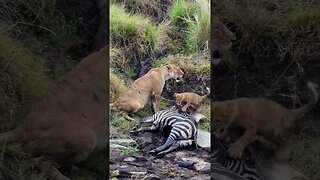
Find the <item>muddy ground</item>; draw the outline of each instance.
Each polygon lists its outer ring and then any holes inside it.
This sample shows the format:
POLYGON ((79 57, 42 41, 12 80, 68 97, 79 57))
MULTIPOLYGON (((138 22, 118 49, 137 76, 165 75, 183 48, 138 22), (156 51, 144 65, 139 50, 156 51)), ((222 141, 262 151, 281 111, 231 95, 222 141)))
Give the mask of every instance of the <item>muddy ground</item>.
POLYGON ((209 171, 198 172, 194 170, 192 166, 186 167, 181 167, 178 165, 182 162, 182 158, 195 157, 201 159, 206 162, 209 162, 209 150, 204 148, 200 148, 196 149, 194 145, 192 146, 181 148, 177 150, 167 154, 163 157, 156 157, 155 155, 149 154, 149 151, 155 148, 164 144, 166 138, 159 133, 153 132, 142 132, 135 135, 131 135, 131 138, 135 140, 138 145, 139 151, 128 155, 121 154, 120 151, 110 148, 110 173, 114 174, 115 170, 119 171, 117 175, 114 175, 117 179, 126 178, 135 178, 128 172, 133 171, 139 172, 142 174, 137 179, 184 179, 188 178, 201 179, 210 179, 209 171), (128 160, 130 162, 125 162, 128 160))

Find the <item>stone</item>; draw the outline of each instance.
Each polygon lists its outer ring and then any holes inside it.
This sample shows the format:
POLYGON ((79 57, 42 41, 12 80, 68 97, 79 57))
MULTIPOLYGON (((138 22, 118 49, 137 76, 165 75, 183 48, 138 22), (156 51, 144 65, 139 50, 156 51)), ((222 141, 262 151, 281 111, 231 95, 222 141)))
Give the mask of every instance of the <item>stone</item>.
POLYGON ((123 160, 125 162, 132 162, 136 160, 136 159, 132 157, 128 157, 123 160))
POLYGON ((195 164, 194 165, 195 170, 199 172, 210 172, 211 167, 211 163, 205 162, 206 161, 201 161, 195 164))
POLYGON ((200 129, 196 129, 198 130, 197 137, 197 142, 198 146, 202 147, 203 148, 210 148, 211 146, 211 136, 210 132, 205 131, 200 129))
POLYGON ((127 145, 136 145, 137 144, 134 140, 130 139, 112 139, 108 142, 110 142, 110 144, 118 144, 126 146, 127 145))

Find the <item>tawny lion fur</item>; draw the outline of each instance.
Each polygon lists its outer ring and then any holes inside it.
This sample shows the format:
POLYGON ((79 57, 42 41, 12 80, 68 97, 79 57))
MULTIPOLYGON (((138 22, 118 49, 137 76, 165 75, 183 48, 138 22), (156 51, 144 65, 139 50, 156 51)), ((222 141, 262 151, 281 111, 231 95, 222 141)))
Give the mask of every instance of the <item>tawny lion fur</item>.
POLYGON ((23 143, 25 149, 36 157, 36 162, 40 169, 55 179, 70 179, 62 175, 57 166, 69 165, 71 166, 85 160, 91 155, 102 150, 107 144, 107 91, 107 69, 108 45, 102 49, 85 58, 74 68, 59 82, 48 90, 41 100, 33 105, 30 111, 24 119, 23 123, 13 130, 5 133, 0 134, 0 143, 19 141, 23 143))
POLYGON ((110 104, 110 106, 115 106, 119 110, 124 113, 126 119, 131 120, 133 119, 127 114, 131 113, 135 113, 139 110, 145 107, 151 96, 155 96, 155 102, 153 102, 153 108, 155 112, 159 111, 160 100, 161 98, 161 94, 165 85, 165 81, 172 79, 176 79, 176 81, 183 77, 184 73, 179 67, 173 64, 166 64, 166 65, 159 67, 151 69, 148 73, 134 81, 130 87, 119 96, 114 103, 110 104))
POLYGON ((182 108, 181 110, 185 112, 186 110, 187 112, 188 107, 192 106, 196 108, 198 108, 203 101, 207 98, 210 93, 210 91, 205 95, 201 96, 197 94, 192 92, 176 93, 174 95, 175 100, 177 104, 186 103, 182 108))
POLYGON ((229 151, 230 155, 234 157, 240 157, 243 151, 251 142, 255 140, 257 134, 260 135, 278 145, 284 145, 281 143, 287 143, 291 138, 292 132, 296 124, 296 119, 305 113, 309 112, 316 104, 318 100, 318 95, 315 89, 317 85, 310 82, 307 85, 312 98, 306 105, 297 109, 290 110, 275 102, 262 98, 241 98, 219 102, 212 102, 212 109, 213 117, 212 121, 213 125, 213 130, 217 136, 223 137, 231 128, 237 127, 244 128, 245 132, 235 143, 231 144, 229 151))
POLYGON ((212 60, 213 64, 216 65, 220 63, 222 55, 222 52, 228 50, 232 47, 232 41, 236 41, 236 37, 233 32, 228 29, 220 20, 217 16, 212 16, 211 37, 212 38, 210 50, 211 50, 212 60))

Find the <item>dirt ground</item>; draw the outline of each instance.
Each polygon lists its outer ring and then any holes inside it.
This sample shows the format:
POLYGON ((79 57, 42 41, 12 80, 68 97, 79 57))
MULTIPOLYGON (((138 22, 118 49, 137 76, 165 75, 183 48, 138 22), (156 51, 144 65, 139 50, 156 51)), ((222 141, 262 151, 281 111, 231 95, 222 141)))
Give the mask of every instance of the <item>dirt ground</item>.
POLYGON ((138 152, 128 155, 124 155, 115 150, 110 149, 110 172, 116 170, 120 171, 117 179, 133 177, 127 172, 134 171, 146 172, 146 174, 140 176, 139 178, 152 179, 183 179, 195 177, 193 178, 198 179, 210 179, 209 172, 199 172, 195 171, 192 167, 188 168, 184 167, 179 167, 179 163, 181 163, 181 159, 187 157, 196 157, 208 162, 210 158, 208 149, 203 148, 199 148, 196 150, 194 145, 189 147, 181 148, 177 150, 167 154, 163 157, 157 157, 153 155, 149 154, 149 151, 161 145, 165 142, 165 138, 159 133, 147 132, 143 132, 131 136, 137 143, 139 148, 138 152), (134 158, 134 161, 128 162, 124 162, 129 157, 134 158), (121 166, 123 169, 122 171, 121 166))

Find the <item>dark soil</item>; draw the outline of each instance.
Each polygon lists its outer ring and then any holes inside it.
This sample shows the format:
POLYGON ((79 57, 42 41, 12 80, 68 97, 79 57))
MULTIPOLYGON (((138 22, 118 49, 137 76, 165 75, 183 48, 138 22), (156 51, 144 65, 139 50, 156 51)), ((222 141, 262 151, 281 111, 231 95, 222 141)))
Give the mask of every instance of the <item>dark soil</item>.
MULTIPOLYGON (((127 166, 130 170, 135 170, 138 168, 143 171, 145 171, 148 173, 144 176, 150 179, 182 179, 194 177, 209 177, 209 172, 198 172, 194 170, 186 168, 179 167, 178 162, 184 157, 196 157, 201 159, 209 163, 209 151, 205 149, 201 148, 195 149, 195 146, 191 146, 183 148, 177 150, 167 154, 163 157, 159 158, 153 155, 149 154, 149 151, 161 145, 165 142, 165 138, 159 134, 150 132, 145 132, 132 136, 133 139, 135 139, 139 146, 139 152, 128 155, 121 155, 118 151, 114 150, 110 150, 110 171, 117 169, 121 166, 127 166), (131 162, 124 162, 124 158, 131 157, 135 158, 135 161, 131 162)), ((120 171, 120 175, 116 178, 122 178, 130 176, 124 172, 120 171)))

